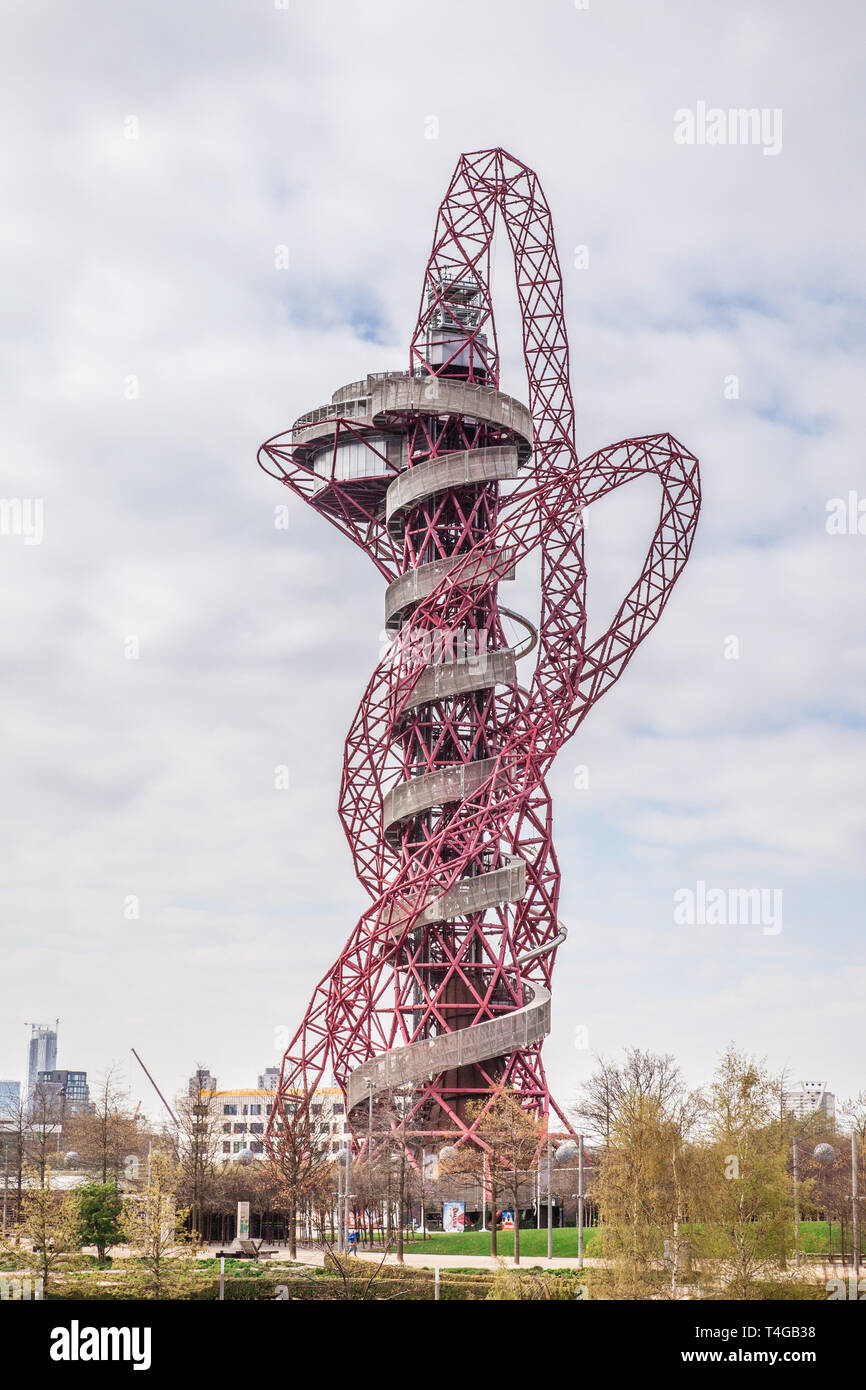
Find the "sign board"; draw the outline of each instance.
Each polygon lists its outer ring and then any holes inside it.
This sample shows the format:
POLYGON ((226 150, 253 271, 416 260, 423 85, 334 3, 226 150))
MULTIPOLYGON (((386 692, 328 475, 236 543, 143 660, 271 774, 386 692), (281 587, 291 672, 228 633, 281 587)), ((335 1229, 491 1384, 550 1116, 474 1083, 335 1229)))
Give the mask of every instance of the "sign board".
POLYGON ((465 1201, 445 1201, 443 1205, 443 1232, 462 1232, 465 1224, 465 1201))
POLYGON ((237 1240, 244 1240, 249 1239, 250 1231, 250 1205, 248 1201, 242 1201, 237 1203, 237 1240))
POLYGON ((503 1230, 513 1230, 515 1225, 513 1212, 509 1211, 502 1211, 501 1228, 503 1230))

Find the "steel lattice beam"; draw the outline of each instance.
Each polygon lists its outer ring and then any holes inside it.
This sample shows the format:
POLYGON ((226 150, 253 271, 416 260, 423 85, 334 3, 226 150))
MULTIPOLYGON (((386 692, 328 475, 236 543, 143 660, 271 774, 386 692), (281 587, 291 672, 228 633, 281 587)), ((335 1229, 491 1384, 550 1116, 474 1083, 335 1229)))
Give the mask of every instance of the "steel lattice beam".
POLYGON ((412 1131, 423 1140, 470 1141, 479 1122, 469 1101, 488 1103, 506 1086, 515 1086, 528 1109, 545 1116, 552 1105, 541 1060, 555 954, 565 934, 557 916, 560 876, 552 841, 552 807, 544 779, 554 758, 601 695, 615 682, 659 617, 690 552, 701 503, 697 460, 669 434, 628 439, 578 460, 561 279, 548 206, 534 172, 499 149, 462 156, 439 211, 406 373, 379 374, 355 385, 354 416, 345 409, 351 388, 261 447, 259 463, 367 552, 387 582, 396 610, 393 641, 369 680, 347 737, 339 809, 358 877, 372 900, 337 961, 320 983, 285 1057, 271 1125, 291 1122, 285 1101, 309 1098, 330 1067, 353 1105, 362 1091, 412 1083, 412 1131), (644 474, 657 478, 661 488, 660 518, 642 568, 606 632, 587 647, 582 513, 592 502, 644 474), (530 412, 499 392, 499 360, 489 282, 491 243, 498 217, 512 247, 521 315, 530 412), (498 599, 498 585, 537 547, 542 553, 542 588, 536 664, 527 688, 517 682, 498 599), (406 470, 423 465, 398 522, 389 524, 388 490, 406 470), (502 457, 524 460, 506 491, 502 457))

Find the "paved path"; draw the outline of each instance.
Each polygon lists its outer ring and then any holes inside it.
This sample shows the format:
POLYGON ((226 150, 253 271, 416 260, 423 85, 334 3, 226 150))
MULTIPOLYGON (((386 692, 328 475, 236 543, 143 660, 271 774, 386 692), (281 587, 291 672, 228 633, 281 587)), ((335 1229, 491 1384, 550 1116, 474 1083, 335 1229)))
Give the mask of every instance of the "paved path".
MULTIPOLYGON (((489 1255, 461 1254, 435 1254, 421 1251, 420 1244, 407 1246, 404 1257, 404 1266, 419 1268, 463 1268, 494 1269, 501 1263, 514 1268, 513 1258, 501 1256, 496 1261, 489 1255)), ((579 1267, 577 1257, 555 1257, 549 1261, 545 1257, 522 1254, 519 1268, 528 1268, 534 1265, 540 1265, 544 1268, 568 1268, 575 1269, 579 1267)), ((298 1263, 311 1266, 323 1266, 324 1252, 321 1248, 299 1245, 296 1257, 298 1263)), ((275 1263, 289 1258, 287 1245, 272 1243, 267 1247, 279 1249, 279 1255, 272 1258, 275 1263)), ((381 1259, 381 1252, 362 1248, 359 1252, 359 1257, 368 1261, 381 1259)), ((587 1267, 604 1264, 597 1258, 586 1258, 584 1262, 587 1267)), ((392 1252, 386 1258, 387 1264, 398 1264, 397 1255, 392 1252)), ((201 1252, 205 1256, 214 1255, 219 1246, 214 1246, 201 1252)))

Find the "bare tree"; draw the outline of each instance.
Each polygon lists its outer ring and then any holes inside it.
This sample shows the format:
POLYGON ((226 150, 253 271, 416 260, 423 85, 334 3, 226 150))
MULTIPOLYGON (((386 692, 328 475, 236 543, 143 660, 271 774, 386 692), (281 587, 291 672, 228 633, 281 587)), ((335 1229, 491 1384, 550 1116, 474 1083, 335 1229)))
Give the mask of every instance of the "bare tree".
POLYGON ((25 1154, 37 1171, 40 1186, 44 1186, 49 1163, 58 1152, 62 1135, 64 1103, 56 1085, 39 1081, 33 1088, 27 1107, 27 1116, 24 1140, 25 1154))
POLYGON ((442 1174, 468 1178, 490 1191, 491 1211, 491 1255, 497 1256, 497 1208, 500 1195, 510 1198, 514 1213, 514 1262, 520 1261, 520 1199, 528 1174, 532 1172, 543 1136, 537 1124, 521 1105, 519 1093, 508 1089, 491 1102, 478 1101, 467 1108, 467 1120, 476 1127, 477 1144, 467 1140, 457 1147, 457 1153, 442 1160, 442 1174))
POLYGON ((596 1056, 596 1070, 581 1088, 581 1097, 571 1112, 577 1126, 585 1132, 608 1143, 624 1099, 639 1097, 655 1100, 663 1111, 670 1105, 682 1088, 682 1077, 675 1060, 670 1054, 656 1054, 636 1048, 627 1048, 622 1063, 618 1064, 600 1055, 596 1056))
POLYGON ((103 1077, 91 1112, 70 1116, 64 1131, 66 1145, 80 1156, 84 1168, 98 1178, 101 1183, 118 1182, 124 1174, 129 1154, 138 1154, 141 1147, 141 1131, 129 1104, 126 1092, 121 1087, 117 1070, 112 1066, 103 1077))
POLYGON ((177 1133, 177 1145, 181 1171, 180 1189, 182 1200, 189 1206, 193 1232, 200 1233, 203 1229, 205 1200, 214 1175, 221 1134, 215 1094, 215 1084, 205 1068, 197 1066, 187 1094, 178 1097, 175 1107, 178 1126, 177 1133))
POLYGON ((289 1257, 294 1259, 297 1252, 297 1228, 299 1215, 330 1175, 331 1165, 328 1152, 330 1138, 329 1123, 322 1107, 304 1103, 299 1099, 283 1098, 279 1104, 278 1115, 271 1128, 269 1139, 269 1163, 279 1191, 279 1206, 287 1214, 289 1257))

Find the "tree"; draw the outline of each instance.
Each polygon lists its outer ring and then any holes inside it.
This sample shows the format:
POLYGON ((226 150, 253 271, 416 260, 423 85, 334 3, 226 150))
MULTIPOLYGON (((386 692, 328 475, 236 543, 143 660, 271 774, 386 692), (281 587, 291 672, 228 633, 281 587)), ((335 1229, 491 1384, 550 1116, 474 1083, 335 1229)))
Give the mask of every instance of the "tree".
POLYGON ((500 1194, 509 1200, 514 1212, 514 1263, 520 1262, 520 1199, 527 1175, 533 1169, 543 1137, 535 1121, 522 1107, 518 1091, 508 1088, 489 1102, 477 1101, 467 1108, 467 1119, 474 1127, 477 1143, 466 1141, 458 1146, 456 1155, 442 1161, 443 1174, 470 1178, 490 1191, 491 1213, 491 1256, 497 1256, 497 1213, 500 1194))
POLYGON ((330 1174, 331 1166, 328 1154, 330 1134, 328 1121, 321 1106, 317 1110, 309 1103, 297 1098, 283 1097, 279 1107, 279 1118, 272 1127, 269 1148, 269 1160, 279 1193, 279 1205, 287 1215, 289 1255, 293 1260, 297 1253, 297 1226, 299 1213, 330 1174))
POLYGON ((80 1222, 80 1244, 96 1246, 100 1265, 104 1262, 109 1248, 120 1243, 124 1235, 122 1222, 123 1200, 115 1184, 111 1183, 90 1183, 79 1188, 76 1193, 79 1204, 80 1222))
POLYGON ((165 1150, 156 1150, 151 1155, 146 1194, 138 1194, 124 1201, 122 1221, 123 1232, 129 1245, 138 1250, 144 1264, 150 1275, 152 1292, 158 1299, 165 1284, 165 1263, 169 1253, 186 1240, 186 1225, 190 1209, 177 1206, 177 1195, 181 1180, 181 1172, 175 1159, 165 1150))
POLYGON ((22 1198, 20 1230, 23 1237, 30 1242, 34 1264, 40 1271, 43 1283, 43 1293, 47 1292, 51 1273, 61 1256, 80 1247, 80 1227, 78 1206, 72 1194, 59 1192, 51 1187, 51 1166, 47 1163, 39 1175, 31 1170, 31 1180, 25 1187, 22 1198), (38 1184, 33 1180, 38 1176, 38 1184))
POLYGON ((646 1297, 647 1287, 653 1285, 663 1252, 670 1258, 669 1294, 676 1298, 679 1270, 685 1261, 682 1228, 687 1215, 694 1207, 701 1184, 700 1155, 690 1139, 700 1110, 700 1097, 686 1092, 680 1082, 680 1090, 635 1087, 619 1095, 615 1119, 607 1143, 601 1153, 595 1190, 604 1227, 604 1252, 614 1259, 614 1278, 622 1297, 646 1297))
POLYGON ((398 1265, 404 1264, 406 1211, 409 1196, 417 1192, 423 1192, 423 1151, 419 1151, 411 1132, 411 1121, 416 1117, 417 1087, 410 1084, 395 1088, 377 1098, 371 1130, 372 1146, 358 1166, 360 1184, 368 1201, 375 1200, 385 1203, 385 1244, 390 1246, 393 1235, 398 1265), (396 1208, 396 1224, 392 1219, 396 1208))
POLYGON ((138 1154, 141 1147, 142 1136, 135 1116, 132 1112, 125 1093, 119 1083, 117 1070, 112 1066, 102 1079, 91 1112, 70 1116, 65 1132, 67 1146, 78 1154, 85 1170, 92 1173, 103 1186, 113 1180, 116 1185, 124 1174, 129 1154, 138 1154))
POLYGON ((59 1149, 63 1121, 64 1103, 56 1085, 39 1081, 33 1088, 28 1105, 24 1146, 26 1156, 35 1168, 39 1178, 40 1186, 44 1185, 49 1162, 59 1149))
POLYGON ((10 1175, 15 1178, 15 1192, 14 1226, 16 1245, 20 1240, 20 1224, 22 1209, 22 1199, 26 1158, 26 1141, 28 1130, 27 1109, 26 1102, 22 1097, 6 1111, 6 1120, 2 1132, 4 1151, 4 1207, 7 1229, 10 1220, 8 1187, 10 1175))
POLYGON ((178 1124, 177 1138, 182 1175, 181 1194, 190 1207, 193 1232, 202 1231, 205 1200, 214 1174, 221 1133, 214 1084, 205 1068, 197 1066, 187 1094, 176 1100, 176 1113, 178 1124))
POLYGON ((720 1258, 728 1280, 729 1294, 746 1299, 757 1276, 784 1263, 788 1239, 790 1191, 787 1170, 788 1128, 777 1119, 777 1085, 763 1064, 729 1045, 719 1064, 708 1094, 709 1177, 704 1213, 712 1252, 720 1258))
POLYGON ((623 1064, 619 1064, 596 1054, 596 1070, 581 1088, 581 1096, 572 1113, 578 1129, 608 1143, 622 1105, 627 1098, 644 1097, 655 1100, 662 1112, 669 1106, 682 1089, 681 1075, 674 1058, 669 1054, 656 1054, 629 1047, 625 1052, 623 1064))

